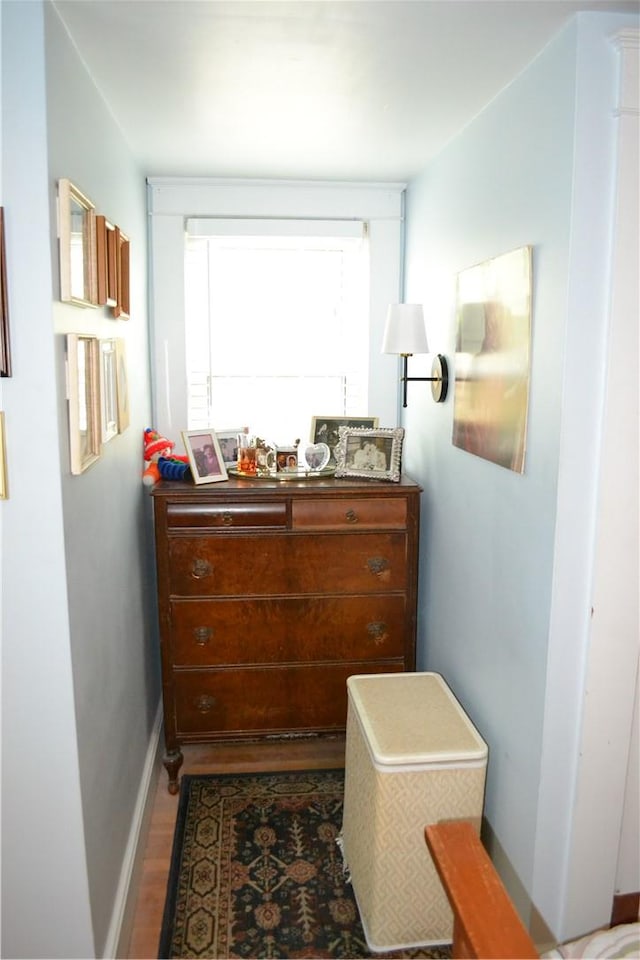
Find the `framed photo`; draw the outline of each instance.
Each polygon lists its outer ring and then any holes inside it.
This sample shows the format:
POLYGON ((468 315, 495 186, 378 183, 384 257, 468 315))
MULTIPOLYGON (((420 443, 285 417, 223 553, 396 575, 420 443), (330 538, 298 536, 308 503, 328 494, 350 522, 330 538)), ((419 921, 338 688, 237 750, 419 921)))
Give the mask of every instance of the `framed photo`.
POLYGON ((100 378, 99 341, 96 337, 74 334, 67 334, 67 374, 69 414, 70 456, 71 474, 80 475, 100 457, 101 445, 100 412, 100 378))
POLYGON ((96 306, 98 301, 97 281, 96 232, 95 206, 69 179, 61 179, 58 184, 59 224, 60 300, 83 306, 96 306))
POLYGON ((192 472, 194 483, 199 484, 223 481, 227 480, 228 476, 219 442, 215 430, 193 430, 191 431, 183 431, 182 435, 192 472))
POLYGON ((298 453, 296 447, 277 447, 276 452, 276 472, 281 473, 297 473, 298 469, 298 453))
POLYGON ((220 430, 215 430, 219 444, 223 460, 225 467, 236 466, 238 459, 238 435, 243 432, 243 427, 220 430))
POLYGON ((404 428, 382 429, 375 429, 340 427, 336 454, 337 466, 335 476, 373 479, 399 482, 401 473, 401 460, 404 428))
POLYGON ((101 434, 102 444, 106 443, 118 433, 117 377, 117 367, 116 344, 114 339, 100 340, 100 385, 101 407, 101 434))
POLYGON ((6 255, 4 221, 4 210, 0 206, 0 377, 11 377, 11 358, 10 353, 9 330, 8 293, 7 284, 6 255))
POLYGON ((331 454, 329 464, 336 464, 335 449, 339 439, 339 427, 364 428, 377 428, 379 421, 377 417, 339 417, 331 416, 316 416, 312 418, 310 439, 312 443, 326 443, 329 447, 331 454))

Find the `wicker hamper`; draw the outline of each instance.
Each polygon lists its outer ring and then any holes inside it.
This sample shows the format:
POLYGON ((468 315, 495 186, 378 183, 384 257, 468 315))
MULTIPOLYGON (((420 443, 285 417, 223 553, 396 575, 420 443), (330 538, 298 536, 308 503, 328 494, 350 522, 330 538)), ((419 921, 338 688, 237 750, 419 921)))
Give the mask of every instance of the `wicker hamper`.
POLYGON ((435 672, 352 676, 348 680, 348 706, 342 848, 370 950, 379 951, 450 942, 452 938, 452 914, 424 840, 424 826, 445 819, 471 819, 479 830, 483 807, 487 754, 487 747, 441 676, 435 672))

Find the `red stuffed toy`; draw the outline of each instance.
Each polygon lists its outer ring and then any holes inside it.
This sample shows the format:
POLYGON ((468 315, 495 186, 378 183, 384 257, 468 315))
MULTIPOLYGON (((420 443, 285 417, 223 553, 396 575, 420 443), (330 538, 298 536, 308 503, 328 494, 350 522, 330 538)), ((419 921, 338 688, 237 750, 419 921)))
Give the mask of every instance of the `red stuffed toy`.
POLYGON ((142 477, 143 485, 152 486, 162 478, 171 479, 183 479, 188 470, 188 458, 185 456, 171 455, 175 444, 163 437, 156 431, 147 427, 143 432, 143 456, 146 466, 142 477))

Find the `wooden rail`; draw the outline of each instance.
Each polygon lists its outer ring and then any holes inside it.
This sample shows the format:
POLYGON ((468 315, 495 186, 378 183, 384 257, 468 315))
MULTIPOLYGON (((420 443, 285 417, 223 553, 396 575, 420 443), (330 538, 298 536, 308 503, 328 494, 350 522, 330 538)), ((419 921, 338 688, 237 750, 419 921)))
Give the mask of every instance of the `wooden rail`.
POLYGON ((472 824, 468 821, 458 820, 429 825, 425 829, 425 839, 454 914, 454 926, 452 956, 457 960, 470 960, 475 957, 484 960, 538 960, 539 955, 533 942, 517 913, 501 881, 472 824))

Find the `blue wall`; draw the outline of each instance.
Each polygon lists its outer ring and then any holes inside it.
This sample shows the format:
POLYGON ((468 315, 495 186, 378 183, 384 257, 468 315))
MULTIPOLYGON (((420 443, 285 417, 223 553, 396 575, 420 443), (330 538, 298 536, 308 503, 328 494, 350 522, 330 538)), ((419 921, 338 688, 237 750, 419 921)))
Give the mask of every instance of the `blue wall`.
POLYGON ((113 949, 114 917, 122 905, 117 902, 122 872, 127 870, 127 849, 160 692, 159 652, 156 638, 150 498, 142 483, 142 431, 150 422, 150 392, 147 293, 147 222, 145 177, 52 5, 45 6, 48 121, 48 157, 51 197, 55 199, 57 179, 68 176, 93 202, 97 211, 119 226, 131 241, 130 320, 115 319, 108 308, 84 309, 57 301, 57 251, 53 236, 54 266, 53 319, 59 357, 66 332, 86 333, 125 340, 128 375, 129 427, 103 445, 100 459, 80 476, 72 476, 68 466, 67 409, 61 382, 59 386, 60 440, 67 582, 81 788, 93 925, 97 950, 113 949))
MULTIPOLYGON (((598 408, 603 396, 603 348, 606 313, 601 299, 608 281, 614 134, 615 56, 608 37, 626 18, 588 14, 577 18, 408 186, 404 301, 424 303, 431 351, 455 357, 455 274, 471 265, 525 245, 533 246, 532 359, 525 470, 521 476, 452 446, 453 390, 444 405, 435 406, 427 389, 410 383, 404 456, 405 470, 424 485, 420 582, 419 668, 442 672, 490 746, 485 814, 496 846, 512 874, 512 893, 533 894, 536 865, 546 839, 539 808, 541 780, 549 784, 549 768, 545 769, 549 708, 548 656, 551 642, 568 643, 576 651, 574 675, 551 678, 554 696, 560 695, 563 680, 573 690, 567 701, 566 749, 549 762, 572 770, 580 710, 582 661, 588 640, 585 612, 589 601, 589 564, 597 474, 598 408), (572 480, 574 516, 562 515, 563 529, 575 534, 562 555, 563 564, 581 571, 576 582, 558 581, 559 482, 565 469, 572 480), (574 595, 567 619, 570 636, 553 638, 554 598, 566 588, 574 595), (575 343, 581 318, 571 311, 586 294, 595 307, 595 323, 585 324, 584 343, 575 343), (594 223, 595 236, 586 244, 576 232, 586 222, 594 223), (572 450, 570 437, 580 432, 581 448, 572 450), (583 97, 595 79, 598 97, 583 97), (576 361, 583 364, 586 377, 575 377, 576 361), (567 369, 569 347, 574 373, 567 369)), ((574 935, 563 926, 564 877, 570 850, 561 844, 545 865, 549 887, 558 893, 556 906, 542 915, 558 936, 574 935)), ((557 797, 556 818, 571 833, 571 782, 557 797)), ((410 376, 429 375, 430 358, 412 357, 410 376)), ((592 917, 591 928, 606 917, 592 917)))
POLYGON ((160 684, 148 491, 142 487, 142 429, 150 423, 150 399, 147 300, 146 182, 51 3, 2 3, 2 202, 6 213, 13 375, 3 383, 2 405, 6 413, 11 495, 2 508, 3 602, 2 783, 14 785, 2 798, 2 955, 16 957, 67 957, 116 956, 144 791, 144 771, 153 757, 160 684), (117 322, 105 308, 87 309, 59 302, 56 189, 59 177, 68 177, 131 238, 131 320, 117 322), (101 458, 79 477, 70 474, 63 340, 67 331, 126 340, 129 381, 130 427, 104 446, 101 458), (33 462, 36 437, 39 462, 33 462))

